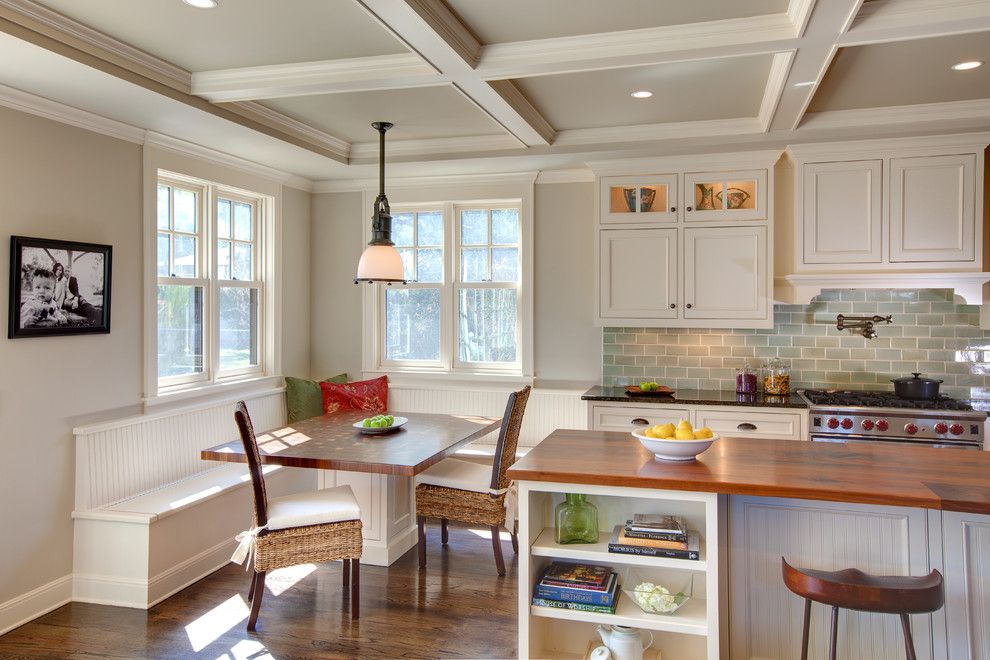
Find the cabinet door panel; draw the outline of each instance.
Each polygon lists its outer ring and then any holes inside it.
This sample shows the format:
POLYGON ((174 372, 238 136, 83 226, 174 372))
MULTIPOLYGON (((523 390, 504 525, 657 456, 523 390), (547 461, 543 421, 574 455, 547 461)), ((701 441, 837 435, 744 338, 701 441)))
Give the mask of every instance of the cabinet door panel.
POLYGON ((882 191, 881 180, 882 166, 880 160, 828 163, 811 163, 804 166, 804 262, 809 264, 880 263, 882 259, 881 229, 882 225, 882 191))
POLYGON ((975 154, 891 159, 890 203, 890 257, 892 262, 942 262, 973 261, 975 257, 974 175, 975 169, 975 154))
POLYGON ((686 228, 684 238, 684 319, 762 319, 768 315, 767 270, 767 227, 748 227, 686 228))
POLYGON ((662 229, 600 230, 600 309, 602 318, 626 318, 661 319, 677 317, 676 300, 677 280, 677 229, 662 229))
POLYGON ((720 436, 741 437, 750 436, 754 437, 793 440, 805 440, 802 434, 802 413, 754 412, 742 407, 737 411, 712 411, 705 408, 699 408, 696 414, 696 427, 707 426, 720 436))
POLYGON ((668 222, 677 221, 677 174, 662 174, 636 177, 608 177, 601 180, 601 205, 600 216, 602 224, 618 224, 668 222))
POLYGON ((685 212, 683 217, 685 221, 737 221, 760 220, 767 218, 766 202, 767 170, 749 170, 745 171, 685 173, 683 177, 683 191, 682 196, 685 212))

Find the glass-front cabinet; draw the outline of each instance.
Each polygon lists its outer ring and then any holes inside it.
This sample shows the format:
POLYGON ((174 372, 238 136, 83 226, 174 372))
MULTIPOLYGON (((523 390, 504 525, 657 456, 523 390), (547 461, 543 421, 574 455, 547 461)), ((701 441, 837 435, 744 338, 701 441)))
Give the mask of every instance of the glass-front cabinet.
POLYGON ((684 220, 688 222, 695 221, 735 221, 762 220, 767 218, 766 201, 766 188, 767 182, 766 169, 745 171, 717 172, 688 172, 683 175, 684 220))
POLYGON ((678 214, 677 191, 677 174, 662 174, 639 177, 605 177, 601 189, 601 219, 604 224, 620 224, 666 222, 676 222, 678 214))

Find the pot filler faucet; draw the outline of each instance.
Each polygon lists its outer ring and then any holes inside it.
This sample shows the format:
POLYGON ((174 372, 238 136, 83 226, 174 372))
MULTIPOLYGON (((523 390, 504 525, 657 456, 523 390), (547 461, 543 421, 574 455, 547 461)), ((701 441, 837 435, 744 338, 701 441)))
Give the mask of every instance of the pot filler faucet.
POLYGON ((878 323, 892 324, 892 318, 891 314, 885 317, 877 315, 869 316, 845 316, 840 313, 837 317, 837 324, 836 326, 838 330, 852 329, 859 330, 863 337, 870 339, 876 338, 878 336, 874 326, 878 323))

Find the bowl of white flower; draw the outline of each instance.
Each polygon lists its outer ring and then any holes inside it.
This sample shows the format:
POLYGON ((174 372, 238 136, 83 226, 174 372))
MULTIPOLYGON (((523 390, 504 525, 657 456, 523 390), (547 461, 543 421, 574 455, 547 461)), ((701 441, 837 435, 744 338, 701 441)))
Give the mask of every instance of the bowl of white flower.
POLYGON ((672 615, 691 598, 693 587, 693 575, 688 575, 685 579, 671 580, 663 580, 642 575, 639 571, 629 568, 623 582, 623 590, 626 596, 634 602, 646 613, 662 615, 672 615))

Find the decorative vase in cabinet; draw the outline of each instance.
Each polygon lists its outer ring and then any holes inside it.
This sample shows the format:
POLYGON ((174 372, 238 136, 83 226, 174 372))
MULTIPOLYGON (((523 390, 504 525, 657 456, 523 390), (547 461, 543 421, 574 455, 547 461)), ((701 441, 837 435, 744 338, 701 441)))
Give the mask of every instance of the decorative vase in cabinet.
POLYGON ((586 495, 567 493, 564 501, 557 505, 555 512, 555 530, 556 544, 597 543, 599 539, 598 510, 596 506, 587 500, 586 495))

